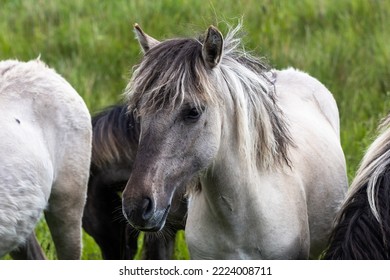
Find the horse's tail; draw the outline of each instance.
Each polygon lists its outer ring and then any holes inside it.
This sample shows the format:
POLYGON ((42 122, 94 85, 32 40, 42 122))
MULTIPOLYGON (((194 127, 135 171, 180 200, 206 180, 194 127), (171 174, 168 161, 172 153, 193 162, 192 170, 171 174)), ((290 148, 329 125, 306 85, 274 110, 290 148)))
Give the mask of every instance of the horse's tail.
POLYGON ((347 197, 337 217, 334 228, 331 234, 329 245, 324 255, 325 259, 390 259, 390 150, 390 114, 380 127, 382 131, 377 139, 371 144, 364 157, 349 190, 347 197))
POLYGON ((107 108, 92 118, 93 133, 92 148, 92 164, 98 167, 102 168, 103 166, 117 162, 133 162, 135 155, 136 147, 138 143, 139 131, 138 126, 132 114, 127 112, 127 107, 124 105, 116 105, 107 108))

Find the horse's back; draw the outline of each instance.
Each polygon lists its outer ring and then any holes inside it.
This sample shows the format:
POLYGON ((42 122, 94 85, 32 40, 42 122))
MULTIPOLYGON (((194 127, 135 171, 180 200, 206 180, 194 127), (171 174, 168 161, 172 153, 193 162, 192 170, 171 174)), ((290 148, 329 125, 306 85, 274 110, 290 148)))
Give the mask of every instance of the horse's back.
POLYGON ((309 221, 311 244, 311 256, 317 255, 323 250, 327 240, 333 220, 345 196, 347 185, 346 167, 344 154, 340 143, 339 130, 339 118, 337 105, 331 93, 319 81, 305 73, 292 69, 277 72, 276 91, 283 111, 290 125, 291 135, 293 135, 294 147, 290 148, 293 172, 296 172, 297 180, 301 182, 301 187, 305 194, 309 221))
MULTIPOLYGON (((55 169, 60 169, 63 161, 67 156, 69 152, 77 155, 73 150, 84 143, 90 146, 92 131, 90 114, 83 100, 71 85, 63 78, 52 69, 39 60, 34 60, 26 62, 20 62, 12 60, 0 62, 0 105, 4 112, 9 112, 11 119, 14 115, 14 121, 16 120, 21 128, 26 123, 31 124, 44 141, 46 145, 55 169), (71 140, 81 140, 80 144, 71 140)), ((87 151, 81 153, 88 155, 91 151, 87 151)))

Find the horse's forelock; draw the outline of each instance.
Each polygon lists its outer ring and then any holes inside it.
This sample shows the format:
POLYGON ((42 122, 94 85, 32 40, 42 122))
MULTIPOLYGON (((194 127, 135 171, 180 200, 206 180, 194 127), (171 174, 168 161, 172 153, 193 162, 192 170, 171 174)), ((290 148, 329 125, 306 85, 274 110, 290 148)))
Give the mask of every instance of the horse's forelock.
POLYGON ((171 39, 163 42, 148 51, 140 64, 136 67, 131 80, 126 90, 131 104, 136 107, 139 114, 145 114, 157 111, 163 108, 175 108, 184 101, 185 97, 198 106, 204 103, 209 102, 215 98, 211 93, 212 84, 201 57, 201 52, 202 46, 200 42, 194 39, 171 39))

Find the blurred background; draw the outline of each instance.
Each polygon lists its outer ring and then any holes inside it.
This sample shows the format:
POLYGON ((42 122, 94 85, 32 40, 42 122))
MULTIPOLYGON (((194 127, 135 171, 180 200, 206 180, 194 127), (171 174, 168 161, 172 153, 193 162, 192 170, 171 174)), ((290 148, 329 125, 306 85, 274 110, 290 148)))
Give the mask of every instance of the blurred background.
MULTIPOLYGON (((68 80, 84 99, 92 114, 121 101, 124 89, 131 75, 132 67, 140 61, 141 52, 132 29, 133 23, 138 23, 146 33, 160 40, 175 37, 196 37, 205 31, 210 24, 217 26, 225 35, 229 25, 234 26, 242 19, 244 35, 243 40, 246 49, 259 56, 265 57, 274 68, 294 67, 306 72, 320 80, 334 95, 339 107, 341 122, 341 140, 348 166, 348 175, 351 180, 366 148, 376 136, 376 128, 382 118, 386 116, 390 108, 390 1, 372 0, 312 0, 293 1, 285 0, 226 0, 222 1, 172 0, 155 1, 131 0, 102 1, 96 0, 0 0, 0 59, 30 60, 38 57, 68 80)), ((37 230, 37 235, 49 258, 55 258, 54 248, 45 225, 42 221, 37 230)), ((84 233, 84 248, 83 259, 101 259, 99 249, 88 235, 84 233)), ((188 259, 183 232, 177 239, 175 259, 188 259)))

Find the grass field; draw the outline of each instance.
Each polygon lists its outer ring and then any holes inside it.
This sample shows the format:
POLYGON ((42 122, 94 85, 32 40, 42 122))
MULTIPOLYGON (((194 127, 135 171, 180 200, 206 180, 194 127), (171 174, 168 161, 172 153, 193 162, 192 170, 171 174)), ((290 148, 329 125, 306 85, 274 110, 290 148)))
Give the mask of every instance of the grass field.
MULTIPOLYGON (((220 1, 172 0, 157 1, 129 0, 104 1, 94 0, 70 0, 66 1, 42 0, 0 0, 0 60, 15 58, 21 60, 34 59, 40 55, 42 60, 62 74, 76 89, 84 99, 92 113, 121 100, 121 95, 131 74, 131 67, 138 62, 141 55, 131 25, 137 21, 148 34, 160 39, 176 36, 192 36, 204 31, 211 24, 218 26, 223 31, 227 30, 226 22, 234 25, 242 17, 244 26, 246 48, 261 56, 267 57, 270 64, 277 68, 292 66, 309 73, 325 84, 334 95, 338 103, 341 119, 341 139, 348 166, 348 177, 352 178, 365 149, 375 136, 375 130, 379 120, 388 113, 390 106, 390 38, 387 31, 390 24, 390 2, 378 0, 358 0, 354 1, 324 0, 281 1, 231 0, 220 1)), ((50 259, 55 257, 53 246, 43 222, 36 231, 50 259)), ((101 254, 91 238, 85 235, 83 259, 99 259, 101 254)), ((181 233, 176 258, 184 259, 188 257, 181 233)))

